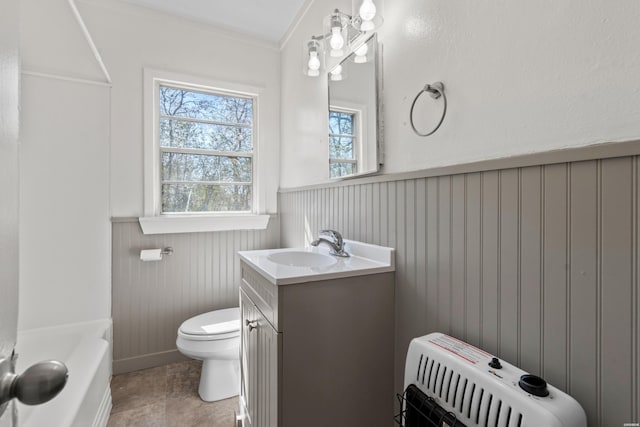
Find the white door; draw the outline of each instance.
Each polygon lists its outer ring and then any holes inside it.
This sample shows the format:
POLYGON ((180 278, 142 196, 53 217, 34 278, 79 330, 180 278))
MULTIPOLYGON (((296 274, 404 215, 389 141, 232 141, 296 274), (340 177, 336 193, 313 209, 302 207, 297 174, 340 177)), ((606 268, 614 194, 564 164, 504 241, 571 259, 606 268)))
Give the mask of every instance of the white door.
MULTIPOLYGON (((12 372, 12 353, 16 342, 18 305, 18 127, 19 123, 18 114, 19 99, 18 20, 19 0, 0 0, 0 64, 0 362, 0 379, 8 372, 12 372)), ((9 402, 0 406, 0 427, 10 427, 14 425, 14 413, 13 404, 9 402)))

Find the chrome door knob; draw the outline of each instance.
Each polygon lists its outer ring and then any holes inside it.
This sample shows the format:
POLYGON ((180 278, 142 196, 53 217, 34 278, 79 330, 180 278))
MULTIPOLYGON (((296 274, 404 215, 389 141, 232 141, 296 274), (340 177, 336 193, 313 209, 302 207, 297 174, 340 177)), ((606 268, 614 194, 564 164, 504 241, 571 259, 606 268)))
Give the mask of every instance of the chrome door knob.
POLYGON ((0 405, 1 405, 14 398, 27 405, 36 405, 44 403, 52 399, 60 393, 66 384, 68 377, 68 369, 63 363, 55 360, 50 360, 37 363, 27 369, 20 375, 13 373, 6 373, 0 379, 0 405))

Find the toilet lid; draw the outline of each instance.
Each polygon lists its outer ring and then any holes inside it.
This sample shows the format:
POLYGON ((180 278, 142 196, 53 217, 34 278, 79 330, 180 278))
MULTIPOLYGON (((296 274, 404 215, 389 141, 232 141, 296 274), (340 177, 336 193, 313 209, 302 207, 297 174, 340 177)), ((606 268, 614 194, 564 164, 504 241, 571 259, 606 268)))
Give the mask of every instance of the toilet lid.
POLYGON ((182 323, 180 328, 180 332, 190 335, 212 335, 227 334, 232 332, 236 332, 240 330, 240 313, 239 308, 231 308, 229 309, 217 310, 199 315, 191 318, 182 323))

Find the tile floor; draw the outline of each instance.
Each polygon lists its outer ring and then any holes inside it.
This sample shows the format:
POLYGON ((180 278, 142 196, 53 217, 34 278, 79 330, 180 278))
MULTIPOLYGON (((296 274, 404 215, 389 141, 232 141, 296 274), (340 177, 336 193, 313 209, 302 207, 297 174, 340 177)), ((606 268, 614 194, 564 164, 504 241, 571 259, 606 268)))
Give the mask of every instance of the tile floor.
POLYGON ((237 408, 238 399, 234 398, 212 403, 202 402, 197 393, 201 365, 200 361, 192 360, 155 368, 114 376, 111 383, 113 406, 107 427, 234 427, 234 412, 237 408))

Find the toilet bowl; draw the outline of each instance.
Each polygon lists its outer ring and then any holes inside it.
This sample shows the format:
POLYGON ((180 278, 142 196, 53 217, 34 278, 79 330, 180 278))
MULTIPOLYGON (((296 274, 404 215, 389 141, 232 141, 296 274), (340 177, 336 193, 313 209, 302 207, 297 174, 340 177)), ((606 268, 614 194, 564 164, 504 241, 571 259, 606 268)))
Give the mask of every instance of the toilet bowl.
POLYGON ((240 388, 239 365, 240 327, 240 313, 239 308, 230 308, 201 314, 184 321, 178 330, 176 345, 179 351, 186 356, 203 361, 198 392, 202 400, 210 402, 229 398, 238 395, 240 388))

